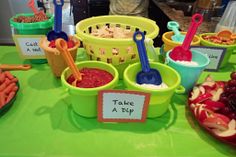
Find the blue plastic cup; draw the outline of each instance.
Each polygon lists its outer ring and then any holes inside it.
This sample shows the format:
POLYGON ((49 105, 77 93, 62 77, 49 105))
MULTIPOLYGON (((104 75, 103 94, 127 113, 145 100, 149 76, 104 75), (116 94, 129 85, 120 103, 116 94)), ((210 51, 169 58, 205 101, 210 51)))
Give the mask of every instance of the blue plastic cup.
POLYGON ((210 62, 210 60, 208 56, 207 55, 195 50, 190 52, 192 52, 192 61, 196 62, 199 64, 196 66, 188 65, 184 65, 175 61, 171 59, 169 55, 171 51, 168 51, 166 55, 166 61, 165 61, 167 65, 173 68, 180 74, 181 78, 181 85, 185 87, 186 93, 187 93, 192 89, 199 77, 202 72, 205 68, 210 62))

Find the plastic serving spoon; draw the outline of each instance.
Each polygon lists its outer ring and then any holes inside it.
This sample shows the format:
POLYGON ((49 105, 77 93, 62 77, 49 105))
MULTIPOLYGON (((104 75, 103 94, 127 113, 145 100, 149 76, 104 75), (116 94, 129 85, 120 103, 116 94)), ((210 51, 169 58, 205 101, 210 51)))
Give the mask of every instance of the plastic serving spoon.
POLYGON ((176 60, 183 61, 191 61, 192 59, 192 54, 190 50, 189 49, 191 43, 193 38, 196 33, 198 26, 202 23, 203 19, 203 16, 200 14, 195 14, 192 16, 192 20, 187 33, 184 40, 183 44, 180 46, 175 47, 171 52, 170 55, 171 58, 176 61, 176 60))
POLYGON ((60 0, 60 4, 58 4, 57 0, 53 0, 53 1, 55 8, 55 17, 54 26, 54 30, 50 31, 47 35, 48 42, 49 41, 56 40, 58 38, 62 38, 67 41, 68 41, 68 37, 66 33, 62 31, 62 7, 64 4, 64 0, 60 0))
POLYGON ((69 51, 68 50, 67 43, 64 39, 61 38, 57 39, 55 43, 56 47, 62 55, 67 64, 72 72, 73 76, 74 74, 75 80, 72 85, 76 86, 76 82, 82 80, 82 73, 80 73, 78 68, 77 67, 74 63, 73 59, 69 51))
POLYGON ((27 70, 31 69, 31 65, 27 64, 21 65, 13 65, 5 64, 1 64, 0 67, 0 69, 5 70, 27 70))
MULTIPOLYGON (((29 0, 27 4, 30 9, 31 7, 31 9, 34 13, 35 14, 39 13, 38 12, 38 11, 35 6, 34 0, 29 0)), ((44 12, 43 11, 43 13, 44 13, 44 12)))
POLYGON ((144 44, 144 41, 145 37, 143 32, 138 31, 134 33, 133 39, 136 43, 138 50, 140 60, 142 67, 142 71, 138 72, 137 76, 136 77, 136 82, 139 84, 149 84, 160 85, 162 83, 162 79, 160 73, 155 69, 151 69, 149 63, 147 56, 146 51, 144 44), (141 34, 141 39, 140 37, 141 34))
POLYGON ((182 35, 179 30, 179 23, 178 23, 175 21, 170 21, 167 23, 167 27, 168 29, 173 31, 174 33, 174 35, 170 38, 174 41, 183 43, 182 42, 184 41, 185 35, 182 35))
POLYGON ((231 31, 227 30, 223 30, 217 33, 218 38, 219 37, 221 37, 229 39, 236 39, 236 34, 233 34, 231 31))

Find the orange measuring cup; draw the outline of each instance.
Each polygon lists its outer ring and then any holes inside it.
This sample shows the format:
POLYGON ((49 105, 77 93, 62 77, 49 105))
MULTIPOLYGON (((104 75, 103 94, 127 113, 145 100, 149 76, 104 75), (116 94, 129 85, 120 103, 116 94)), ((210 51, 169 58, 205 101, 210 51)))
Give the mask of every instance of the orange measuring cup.
POLYGON ((82 76, 83 74, 79 72, 79 70, 77 66, 75 65, 72 57, 69 51, 68 50, 67 43, 64 39, 60 38, 58 39, 56 39, 55 45, 58 50, 62 55, 67 64, 75 78, 75 82, 74 80, 73 85, 77 86, 76 85, 76 82, 82 80, 82 76))

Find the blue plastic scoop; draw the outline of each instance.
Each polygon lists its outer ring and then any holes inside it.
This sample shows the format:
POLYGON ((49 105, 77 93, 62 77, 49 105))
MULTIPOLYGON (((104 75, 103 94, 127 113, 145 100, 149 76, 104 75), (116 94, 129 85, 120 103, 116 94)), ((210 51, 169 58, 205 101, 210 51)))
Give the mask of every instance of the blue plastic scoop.
POLYGON ((177 42, 181 42, 182 44, 183 40, 184 42, 185 36, 184 34, 183 36, 179 30, 179 24, 175 21, 169 21, 167 25, 167 27, 168 29, 173 31, 174 33, 174 34, 171 38, 173 41, 177 42))
POLYGON ((53 1, 55 8, 55 17, 54 26, 54 30, 50 31, 47 35, 48 42, 49 41, 55 40, 59 38, 63 38, 64 40, 68 41, 68 37, 66 33, 62 31, 62 7, 64 4, 64 0, 60 0, 60 3, 57 2, 57 0, 53 0, 53 1))
POLYGON ((136 82, 139 84, 149 84, 160 85, 162 83, 162 79, 160 73, 155 69, 151 69, 149 63, 147 56, 146 51, 144 44, 145 37, 143 32, 138 31, 134 33, 133 39, 136 43, 138 50, 140 60, 142 67, 142 71, 139 72, 136 77, 136 82))

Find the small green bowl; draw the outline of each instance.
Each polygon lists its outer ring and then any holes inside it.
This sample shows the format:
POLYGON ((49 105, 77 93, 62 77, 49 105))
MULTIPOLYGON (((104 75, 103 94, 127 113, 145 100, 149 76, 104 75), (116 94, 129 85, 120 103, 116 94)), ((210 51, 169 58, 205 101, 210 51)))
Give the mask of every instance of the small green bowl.
POLYGON ((221 61, 220 68, 221 68, 227 65, 229 59, 232 54, 236 54, 236 44, 231 45, 227 45, 217 44, 204 39, 203 40, 203 36, 208 35, 215 35, 218 33, 206 33, 198 35, 200 36, 200 44, 203 46, 217 47, 222 48, 226 48, 226 52, 222 62, 221 61))
POLYGON ((76 113, 82 116, 87 117, 96 117, 97 115, 97 97, 98 93, 100 90, 104 90, 113 89, 117 84, 119 80, 119 76, 118 72, 114 66, 110 64, 104 62, 98 61, 82 61, 78 63, 76 63, 76 64, 79 69, 85 68, 96 68, 107 71, 108 72, 114 76, 113 80, 107 84, 106 85, 94 88, 83 88, 75 87, 71 85, 66 81, 68 77, 72 74, 70 69, 66 68, 62 73, 61 77, 62 85, 66 88, 67 92, 69 95, 73 109, 76 113))
POLYGON ((169 106, 172 97, 175 92, 178 93, 184 93, 185 89, 181 86, 180 87, 181 78, 177 71, 176 71, 172 68, 166 65, 160 63, 154 62, 150 62, 150 67, 158 70, 160 73, 162 77, 163 82, 167 84, 169 88, 165 89, 159 89, 161 90, 153 89, 149 89, 136 84, 136 76, 139 71, 141 71, 141 64, 139 63, 135 63, 127 67, 124 72, 123 80, 128 90, 132 90, 144 92, 149 93, 151 94, 150 101, 148 109, 147 117, 150 118, 159 117, 163 115, 167 110, 169 106))

